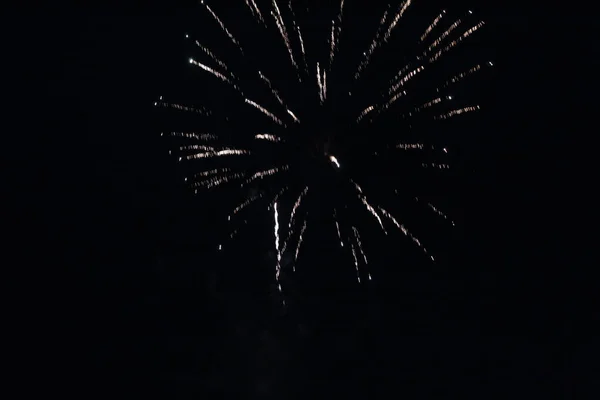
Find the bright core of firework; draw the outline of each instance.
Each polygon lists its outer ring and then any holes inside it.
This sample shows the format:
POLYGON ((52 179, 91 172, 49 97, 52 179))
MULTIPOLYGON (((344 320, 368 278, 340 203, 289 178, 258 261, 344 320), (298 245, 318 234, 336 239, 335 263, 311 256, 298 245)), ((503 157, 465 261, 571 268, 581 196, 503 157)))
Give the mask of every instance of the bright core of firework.
MULTIPOLYGON (((277 37, 276 48, 268 49, 270 54, 283 50, 295 84, 314 88, 315 107, 323 109, 340 90, 356 110, 348 122, 354 127, 370 127, 351 151, 357 152, 363 162, 368 162, 366 155, 380 157, 383 152, 416 157, 414 168, 438 176, 450 169, 451 154, 457 154, 446 135, 434 135, 436 143, 424 136, 415 141, 400 136, 391 143, 385 143, 376 149, 363 147, 377 135, 378 118, 391 113, 406 122, 407 130, 424 122, 439 124, 439 132, 445 132, 444 121, 477 112, 482 107, 463 98, 459 83, 493 65, 492 61, 464 66, 443 76, 432 75, 432 65, 438 64, 456 47, 485 25, 483 21, 476 21, 473 10, 464 10, 460 18, 451 21, 445 9, 432 14, 430 21, 419 27, 414 42, 419 46, 413 54, 405 54, 402 63, 393 67, 396 72, 384 77, 376 96, 352 96, 351 85, 358 85, 377 55, 393 42, 391 38, 419 1, 403 0, 395 6, 389 5, 381 18, 368 47, 357 51, 361 60, 348 71, 355 78, 345 86, 336 85, 339 68, 349 68, 346 62, 333 63, 339 51, 344 17, 344 0, 340 0, 338 15, 321 35, 329 55, 318 57, 301 29, 299 21, 306 20, 308 8, 294 9, 291 0, 278 5, 278 0, 258 4, 253 0, 246 0, 245 12, 255 20, 257 29, 277 37), (433 88, 416 86, 422 81, 438 83, 433 88), (417 100, 415 94, 423 94, 423 98, 417 100), (301 12, 305 18, 296 19, 301 12)), ((227 216, 233 230, 227 237, 232 239, 246 222, 243 216, 255 213, 247 211, 265 203, 272 214, 275 256, 273 263, 278 291, 283 294, 283 271, 289 267, 294 272, 308 224, 308 204, 319 189, 308 190, 311 182, 296 182, 292 172, 307 166, 295 164, 290 155, 298 149, 292 145, 302 139, 302 120, 315 118, 304 114, 291 103, 294 90, 279 91, 278 82, 269 80, 263 71, 274 71, 269 59, 258 59, 256 66, 262 69, 249 71, 264 91, 251 91, 248 80, 240 80, 236 75, 253 63, 228 63, 226 56, 206 47, 189 32, 185 37, 196 52, 188 60, 194 69, 233 89, 234 99, 246 110, 261 115, 265 124, 258 126, 249 125, 233 135, 227 122, 235 118, 243 122, 246 116, 227 114, 237 108, 222 108, 214 113, 203 106, 169 102, 160 96, 154 105, 177 113, 185 112, 211 120, 214 132, 171 132, 168 136, 177 141, 178 160, 197 164, 200 170, 184 179, 196 191, 224 185, 236 184, 248 194, 227 216), (225 120, 217 121, 215 114, 226 114, 225 120), (272 154, 283 154, 275 162, 269 158, 272 154)), ((340 249, 353 260, 357 282, 369 282, 372 277, 366 251, 369 246, 368 236, 361 238, 355 214, 362 212, 369 216, 372 226, 388 234, 386 227, 393 225, 431 260, 436 259, 413 232, 420 230, 409 222, 401 223, 389 210, 394 204, 383 206, 370 194, 368 177, 358 185, 359 177, 345 176, 340 170, 335 179, 345 179, 353 191, 331 209, 340 249)), ((226 24, 209 5, 210 1, 201 0, 202 8, 213 21, 216 30, 245 59, 250 52, 243 41, 251 37, 226 24)), ((409 193, 410 198, 453 226, 455 222, 431 197, 423 201, 409 193)), ((330 137, 319 137, 318 147, 337 171, 342 167, 338 158, 328 153, 330 137)), ((353 164, 350 157, 345 160, 346 170, 367 170, 353 164)), ((365 80, 361 82, 370 86, 378 85, 377 79, 365 80)), ((327 129, 321 129, 321 136, 327 136, 327 129)), ((390 186, 394 183, 389 178, 385 183, 390 186)), ((443 74, 452 69, 441 68, 443 74)))

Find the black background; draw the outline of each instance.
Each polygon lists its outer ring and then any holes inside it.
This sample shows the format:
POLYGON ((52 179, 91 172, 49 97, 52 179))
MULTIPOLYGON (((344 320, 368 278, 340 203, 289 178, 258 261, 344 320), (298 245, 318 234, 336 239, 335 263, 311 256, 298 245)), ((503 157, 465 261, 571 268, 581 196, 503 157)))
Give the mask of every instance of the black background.
MULTIPOLYGON (((17 207, 15 231, 29 243, 19 257, 30 281, 25 299, 38 323, 28 331, 28 347, 40 348, 25 365, 34 382, 50 376, 50 392, 81 397, 111 396, 183 398, 202 396, 240 398, 287 398, 326 395, 383 397, 414 394, 420 398, 534 397, 547 390, 562 397, 580 390, 590 393, 580 382, 592 382, 590 339, 572 340, 573 332, 585 326, 591 285, 576 273, 580 253, 563 251, 567 243, 554 234, 567 229, 570 211, 560 207, 558 183, 567 171, 557 165, 555 142, 562 127, 549 122, 547 115, 560 108, 554 100, 573 89, 558 78, 560 68, 540 68, 540 58, 553 44, 539 23, 544 11, 528 12, 514 5, 493 2, 480 9, 495 30, 492 41, 498 66, 494 90, 497 108, 486 116, 482 142, 489 153, 481 157, 464 206, 469 233, 463 244, 469 255, 437 274, 409 270, 394 281, 354 292, 332 290, 310 298, 295 312, 283 312, 277 302, 263 295, 269 288, 230 279, 217 279, 224 268, 258 268, 270 260, 267 255, 243 253, 229 259, 215 252, 215 229, 221 221, 181 184, 180 173, 157 134, 152 104, 187 57, 180 38, 196 7, 193 2, 152 2, 142 4, 69 5, 34 7, 8 22, 22 64, 19 69, 26 82, 16 100, 27 107, 21 122, 33 123, 32 135, 23 134, 26 151, 18 153, 18 188, 28 193, 17 207)), ((563 14, 561 24, 574 24, 578 16, 563 14)))

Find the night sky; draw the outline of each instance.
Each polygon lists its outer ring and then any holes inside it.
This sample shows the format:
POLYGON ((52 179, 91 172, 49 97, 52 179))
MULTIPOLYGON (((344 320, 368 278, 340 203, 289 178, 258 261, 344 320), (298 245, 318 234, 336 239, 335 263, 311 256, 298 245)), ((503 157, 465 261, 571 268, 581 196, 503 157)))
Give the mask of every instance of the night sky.
MULTIPOLYGON (((533 70, 543 46, 526 46, 519 41, 533 30, 527 16, 516 8, 495 1, 475 9, 487 23, 489 48, 482 49, 497 65, 483 98, 490 107, 476 120, 481 132, 468 152, 468 171, 461 178, 453 208, 461 223, 457 233, 449 235, 445 261, 435 265, 422 261, 418 252, 388 241, 372 248, 374 263, 386 278, 361 287, 326 271, 353 270, 351 258, 327 247, 324 231, 306 239, 305 266, 313 274, 325 271, 322 284, 313 283, 308 272, 295 288, 290 309, 283 309, 273 294, 273 251, 270 220, 257 228, 269 233, 247 236, 228 252, 215 251, 223 230, 222 197, 193 196, 183 183, 183 173, 158 133, 165 122, 152 106, 158 95, 179 91, 212 93, 214 85, 202 86, 210 77, 186 73, 189 50, 182 39, 191 26, 197 37, 208 34, 217 46, 222 33, 195 20, 203 12, 192 2, 150 1, 125 7, 112 1, 102 7, 66 6, 19 14, 19 52, 28 62, 21 71, 31 85, 43 90, 41 97, 28 99, 36 140, 28 144, 42 174, 20 185, 32 194, 22 204, 36 228, 29 239, 43 244, 25 256, 43 268, 34 307, 43 322, 39 330, 48 343, 39 374, 52 376, 52 387, 69 397, 92 398, 103 396, 138 398, 310 398, 317 396, 380 398, 411 396, 422 398, 534 398, 542 391, 567 394, 581 390, 575 379, 590 380, 581 366, 590 360, 585 339, 576 346, 567 339, 584 310, 576 306, 575 273, 567 270, 575 261, 562 255, 549 233, 535 234, 542 226, 553 229, 546 216, 556 211, 541 208, 537 187, 552 185, 540 166, 548 161, 548 142, 538 148, 544 107, 533 99, 552 93, 542 82, 555 72, 533 70)), ((369 1, 377 11, 365 10, 365 18, 379 19, 381 6, 369 1)), ((355 32, 370 41, 374 27, 355 32)))

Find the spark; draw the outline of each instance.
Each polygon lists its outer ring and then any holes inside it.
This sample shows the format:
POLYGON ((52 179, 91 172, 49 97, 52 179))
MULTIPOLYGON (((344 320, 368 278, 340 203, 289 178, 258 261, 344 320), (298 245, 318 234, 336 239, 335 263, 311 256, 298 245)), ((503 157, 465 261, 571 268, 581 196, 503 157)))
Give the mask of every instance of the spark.
POLYGON ((369 62, 372 54, 377 47, 379 38, 381 34, 382 29, 387 18, 388 13, 389 9, 389 3, 388 8, 384 13, 375 36, 367 52, 363 52, 363 59, 359 65, 357 72, 355 74, 355 80, 358 79, 361 73, 369 62))
POLYGON ((351 178, 350 181, 354 185, 358 192, 362 194, 363 192, 362 188, 353 180, 351 178))
POLYGON ((288 109, 283 100, 280 96, 278 90, 274 89, 269 79, 260 71, 259 70, 259 75, 263 81, 267 84, 272 93, 280 104, 281 105, 286 108, 287 113, 293 118, 295 122, 300 122, 293 112, 288 109))
POLYGON ((331 70, 333 63, 335 47, 336 47, 335 30, 335 20, 332 20, 331 34, 330 43, 330 59, 329 66, 330 70, 331 70))
POLYGON ((224 82, 228 83, 229 84, 234 88, 239 91, 240 91, 238 86, 233 83, 230 79, 221 73, 201 63, 196 61, 192 58, 190 58, 189 61, 191 64, 195 65, 208 72, 212 74, 224 82))
POLYGON ((392 30, 395 28, 399 20, 401 19, 405 12, 411 4, 413 0, 405 0, 401 5, 393 21, 388 29, 384 38, 384 42, 388 41, 391 35, 392 30))
POLYGON ((285 124, 272 113, 265 108, 253 101, 247 98, 245 98, 245 102, 253 106, 268 116, 275 122, 280 125, 286 126, 285 125, 285 124))
POLYGON ((431 203, 427 203, 428 206, 436 213, 443 218, 450 221, 453 226, 455 226, 455 223, 444 213, 437 208, 431 203))
POLYGON ((356 254, 353 243, 351 242, 350 242, 352 254, 353 256, 355 267, 357 275, 357 279, 359 283, 361 282, 360 279, 359 269, 358 265, 358 261, 356 255, 356 254))
POLYGON ((432 167, 430 168, 445 169, 450 169, 450 165, 448 164, 429 163, 422 163, 422 167, 427 168, 432 167))
POLYGON ((421 37, 420 39, 422 43, 425 39, 426 39, 429 34, 435 27, 439 22, 445 13, 445 11, 444 11, 438 15, 434 20, 430 26, 429 26, 421 37))
POLYGON ((430 45, 428 49, 430 51, 439 45, 450 33, 462 23, 463 22, 459 19, 460 20, 455 21, 447 30, 430 45))
POLYGON ((213 17, 218 23, 223 31, 226 33, 229 38, 238 48, 241 52, 243 55, 243 50, 240 45, 235 38, 229 31, 226 27, 225 25, 220 19, 207 4, 205 4, 203 0, 201 0, 201 4, 205 5, 206 9, 210 12, 213 17))
POLYGON ((325 101, 324 92, 322 80, 319 63, 317 61, 316 65, 317 71, 317 81, 319 89, 319 95, 321 104, 325 101))
POLYGON ((362 111, 360 115, 358 117, 356 121, 357 123, 361 121, 364 117, 365 116, 373 110, 374 110, 374 106, 372 105, 362 111))
POLYGON ((397 90, 420 72, 422 72, 425 68, 424 66, 420 66, 410 72, 406 75, 397 83, 390 88, 388 92, 389 93, 395 92, 397 90))
POLYGON ((288 109, 286 109, 286 110, 291 117, 293 118, 296 123, 300 123, 300 121, 292 111, 288 109))
POLYGON ((180 151, 193 150, 212 151, 216 151, 214 147, 210 146, 200 145, 185 145, 187 146, 182 146, 180 147, 180 151))
POLYGON ((275 243, 275 247, 277 254, 276 275, 276 279, 278 286, 279 291, 281 292, 280 275, 281 253, 279 246, 279 221, 277 203, 276 201, 274 204, 274 227, 275 243))
POLYGON ((440 58, 442 54, 443 54, 458 44, 463 40, 468 37, 482 27, 482 26, 486 24, 482 21, 468 30, 459 38, 454 40, 449 44, 445 47, 437 52, 434 56, 430 58, 430 62, 433 62, 440 58))
MULTIPOLYGON (((301 245, 303 240, 303 236, 307 226, 307 218, 308 213, 306 213, 302 229, 301 229, 299 238, 295 254, 295 261, 297 261, 298 256, 300 248, 301 245)), ((295 272, 295 268, 294 266, 294 270, 295 272)))
POLYGON ((396 147, 397 148, 405 150, 419 149, 419 150, 423 149, 423 144, 421 143, 399 143, 401 144, 397 144, 396 147))
POLYGON ((264 140, 272 142, 279 142, 283 141, 279 137, 269 134, 257 134, 255 137, 255 139, 260 140, 264 140))
MULTIPOLYGON (((416 110, 413 111, 419 112, 423 110, 441 102, 443 100, 439 97, 438 97, 414 109, 416 110)), ((448 96, 448 99, 451 100, 452 98, 452 96, 448 96)))
POLYGON ((254 17, 258 19, 262 24, 266 26, 262 15, 259 8, 258 7, 254 0, 246 0, 246 3, 250 9, 254 17))
POLYGON ((271 13, 275 20, 276 24, 283 39, 286 47, 288 51, 292 64, 297 71, 298 67, 294 58, 292 49, 291 48, 288 35, 286 30, 285 25, 278 6, 276 0, 272 0, 274 1, 272 3, 275 9, 276 13, 271 12, 271 13))
POLYGON ((216 169, 209 170, 207 171, 203 171, 195 174, 193 177, 194 178, 219 174, 227 173, 231 171, 229 168, 218 168, 216 169))
POLYGON ((231 155, 243 155, 250 154, 250 152, 246 150, 234 149, 222 149, 224 150, 205 152, 187 156, 186 159, 191 160, 191 159, 208 158, 224 156, 231 155))
POLYGON ((471 106, 453 110, 447 113, 434 117, 434 120, 444 120, 452 117, 458 115, 469 112, 480 110, 480 105, 475 105, 477 106, 471 106))
POLYGON ((341 248, 342 247, 344 247, 344 244, 342 239, 341 236, 339 225, 337 218, 337 213, 335 209, 334 210, 334 219, 336 227, 337 234, 340 241, 341 248))
MULTIPOLYGON (((398 222, 394 216, 381 207, 379 207, 379 209, 383 215, 387 217, 393 222, 395 226, 399 228, 405 236, 409 237, 418 247, 422 248, 423 252, 427 255, 427 250, 417 238, 408 231, 404 225, 398 222)), ((434 260, 433 256, 430 256, 431 259, 434 260)))
POLYGON ((451 78, 445 82, 442 86, 442 88, 445 88, 452 84, 457 82, 478 71, 481 69, 481 65, 479 64, 475 66, 466 71, 456 75, 451 78))
POLYGON ((303 39, 300 28, 296 23, 296 20, 295 13, 292 6, 292 1, 290 0, 288 2, 288 7, 292 15, 292 24, 298 36, 301 48, 301 50, 303 62, 305 69, 306 74, 308 74, 308 65, 306 61, 306 56, 305 52, 303 39))
POLYGON ((264 179, 264 177, 271 176, 279 172, 287 170, 290 166, 286 165, 285 166, 273 168, 255 173, 255 174, 245 182, 243 186, 248 184, 257 179, 264 179))
POLYGON ((233 210, 233 214, 236 214, 242 210, 250 204, 255 201, 263 197, 263 193, 262 193, 255 195, 246 200, 238 206, 233 210))
POLYGON ((225 70, 228 71, 228 69, 225 63, 220 60, 207 48, 203 46, 200 42, 196 40, 195 42, 198 47, 200 48, 212 59, 221 67, 225 70))
POLYGON ((386 231, 382 221, 376 210, 368 203, 367 198, 363 195, 359 196, 359 197, 361 201, 365 206, 370 213, 376 218, 380 226, 386 235, 387 235, 387 231, 386 231))
POLYGON ((157 102, 156 105, 168 108, 172 108, 181 111, 185 111, 192 112, 208 116, 213 115, 210 111, 203 107, 198 108, 175 103, 157 102))
MULTIPOLYGON (((199 187, 207 189, 226 183, 234 179, 238 179, 242 178, 247 174, 244 172, 238 173, 221 177, 215 177, 208 179, 204 181, 198 182, 192 185, 193 188, 199 188, 199 187)), ((197 194, 197 189, 196 192, 197 194)))
POLYGON ((356 227, 352 226, 352 227, 358 247, 360 252, 363 257, 365 264, 368 264, 368 262, 365 254, 362 248, 362 244, 361 242, 359 233, 356 227))
POLYGON ((330 155, 329 158, 332 163, 336 165, 337 168, 340 168, 340 165, 336 157, 332 155, 330 155))
POLYGON ((290 218, 289 226, 291 229, 292 223, 293 225, 294 218, 296 211, 300 205, 304 196, 305 196, 308 190, 308 186, 306 186, 301 193, 298 198, 293 207, 290 218))

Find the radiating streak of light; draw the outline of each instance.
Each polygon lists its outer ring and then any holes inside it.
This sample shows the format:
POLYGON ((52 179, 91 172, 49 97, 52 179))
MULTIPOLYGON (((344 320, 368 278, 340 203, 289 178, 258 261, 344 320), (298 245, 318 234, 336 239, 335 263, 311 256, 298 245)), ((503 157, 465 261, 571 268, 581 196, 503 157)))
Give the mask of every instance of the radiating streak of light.
POLYGON ((364 117, 374 109, 374 108, 373 104, 362 111, 360 115, 358 117, 356 121, 357 123, 361 121, 364 117))
POLYGON ((232 213, 236 214, 253 202, 263 197, 264 193, 260 193, 252 196, 239 205, 234 209, 232 213))
POLYGON ((209 49, 204 46, 197 40, 195 42, 197 46, 203 50, 207 55, 221 67, 226 71, 228 71, 226 64, 216 57, 209 49))
POLYGON ((196 61, 192 58, 190 58, 189 61, 191 64, 195 65, 208 72, 212 74, 216 77, 225 82, 229 84, 237 90, 241 92, 238 86, 234 83, 227 77, 221 73, 201 63, 196 61))
POLYGON ((308 186, 306 186, 300 194, 295 203, 292 210, 289 223, 289 227, 290 229, 293 223, 295 214, 302 201, 303 198, 306 194, 308 190, 308 186))
MULTIPOLYGON (((302 229, 301 229, 299 238, 295 254, 295 261, 297 261, 298 256, 300 248, 301 245, 303 240, 303 236, 307 226, 307 217, 308 213, 306 213, 302 229)), ((295 265, 294 267, 294 272, 295 270, 295 265)))
POLYGON ((397 90, 412 78, 425 69, 425 67, 424 66, 420 66, 410 72, 401 79, 394 85, 389 89, 388 93, 396 92, 397 90))
POLYGON ((192 150, 211 151, 216 151, 215 147, 211 146, 199 145, 185 145, 187 146, 182 146, 180 147, 180 151, 192 150))
POLYGON ((336 47, 335 28, 335 20, 332 20, 331 34, 330 41, 330 52, 329 65, 329 69, 331 70, 333 63, 335 47, 336 47))
POLYGON ((416 108, 415 109, 414 111, 418 112, 430 107, 441 102, 442 100, 442 99, 438 97, 416 108))
POLYGON ((406 95, 406 91, 398 91, 385 105, 384 103, 383 109, 387 109, 396 101, 401 97, 405 95, 406 95))
POLYGON ((243 186, 248 184, 257 179, 264 179, 264 177, 271 176, 279 172, 285 171, 289 169, 289 165, 285 165, 281 167, 277 167, 262 171, 257 172, 244 183, 243 186))
POLYGON ((396 147, 397 148, 405 150, 419 149, 419 150, 423 149, 423 144, 421 143, 399 143, 401 144, 397 144, 396 147))
POLYGON ((242 53, 243 55, 243 49, 242 49, 240 44, 239 43, 226 27, 225 25, 220 19, 207 4, 205 4, 204 0, 201 0, 201 4, 203 4, 213 17, 218 23, 223 31, 226 33, 229 38, 238 48, 242 53))
POLYGON ((482 21, 468 30, 460 37, 454 40, 449 44, 445 47, 437 52, 434 56, 430 58, 429 62, 433 62, 440 58, 442 54, 443 54, 460 43, 461 42, 479 29, 486 23, 482 21))
POLYGON ((273 0, 272 3, 275 9, 275 13, 271 12, 271 13, 275 20, 276 24, 283 39, 286 47, 288 51, 292 64, 297 71, 298 67, 294 58, 293 51, 292 51, 288 35, 286 30, 285 25, 276 0, 273 0))
POLYGON ((265 22, 263 18, 262 14, 259 9, 254 0, 246 0, 246 3, 250 9, 254 17, 265 25, 265 22))
POLYGON ((260 71, 259 70, 259 75, 263 81, 267 84, 272 93, 276 98, 281 105, 285 107, 284 103, 277 90, 273 88, 271 83, 269 79, 260 71))
POLYGON ((200 153, 187 156, 185 158, 189 160, 193 159, 208 158, 223 156, 232 155, 246 155, 251 153, 247 150, 231 149, 225 149, 217 151, 210 152, 200 153))
POLYGON ((350 182, 354 185, 358 192, 358 193, 362 194, 363 192, 363 190, 354 180, 350 179, 350 182))
POLYGON ((323 99, 326 99, 327 97, 327 76, 326 74, 327 72, 324 68, 323 73, 323 99))
MULTIPOLYGON (((201 187, 208 189, 221 184, 226 183, 234 179, 238 179, 242 178, 247 174, 244 172, 238 173, 221 177, 214 177, 207 180, 195 183, 192 187, 196 188, 201 187)), ((197 194, 197 189, 196 192, 197 194)))
POLYGON ((452 167, 448 164, 430 163, 422 163, 422 167, 427 168, 445 169, 449 169, 452 167))
POLYGON ((157 102, 155 104, 156 106, 160 106, 168 108, 172 108, 177 110, 184 111, 193 112, 209 116, 213 114, 208 110, 204 108, 199 108, 188 106, 183 105, 175 103, 157 102))
POLYGON ((275 246, 277 256, 276 271, 276 283, 277 281, 279 291, 281 292, 282 288, 281 289, 280 278, 281 252, 279 245, 279 218, 278 214, 277 202, 274 203, 274 224, 275 246))
POLYGON ((372 42, 367 51, 363 53, 363 59, 359 65, 358 69, 354 76, 355 80, 358 79, 361 73, 369 62, 372 54, 377 47, 379 38, 381 35, 382 29, 387 18, 388 13, 389 9, 389 3, 388 5, 388 9, 385 11, 381 20, 377 31, 375 37, 372 42))
POLYGON ((434 117, 434 120, 444 120, 452 117, 458 115, 469 112, 480 110, 480 105, 475 105, 477 106, 472 106, 466 107, 459 109, 452 110, 447 113, 434 117))
POLYGON ((322 80, 320 66, 318 62, 316 63, 317 73, 317 81, 319 89, 319 94, 321 105, 324 101, 324 93, 322 80))
POLYGON ((280 190, 275 196, 272 201, 271 204, 273 204, 278 201, 279 197, 285 192, 287 191, 289 187, 287 186, 286 186, 280 190))
POLYGON ((362 248, 362 244, 361 242, 359 233, 356 227, 352 226, 352 227, 358 247, 360 252, 363 257, 365 264, 368 264, 368 262, 365 254, 362 248))
POLYGON ((336 227, 337 234, 340 241, 341 248, 342 247, 344 247, 344 244, 342 239, 338 221, 337 218, 337 213, 335 209, 334 210, 334 220, 336 227))
POLYGON ((352 254, 353 256, 355 267, 357 275, 357 279, 359 283, 361 282, 360 279, 360 275, 359 271, 358 260, 356 256, 356 254, 353 243, 351 242, 350 242, 352 254))
POLYGON ((282 139, 278 137, 271 134, 257 134, 256 136, 255 134, 255 139, 260 140, 264 140, 272 142, 281 142, 282 140, 282 139))
POLYGON ((377 220, 384 233, 387 234, 387 232, 380 217, 377 212, 368 202, 367 198, 363 195, 359 195, 360 201, 364 204, 367 209, 377 220))
POLYGON ((291 117, 293 118, 296 123, 300 123, 300 121, 292 111, 286 108, 286 110, 291 117))
POLYGON ((306 61, 306 56, 305 52, 303 39, 300 28, 299 27, 296 23, 296 18, 295 13, 292 6, 292 1, 290 0, 288 2, 288 7, 291 13, 292 17, 292 24, 298 36, 300 44, 303 62, 305 71, 308 76, 308 65, 306 61))
POLYGON ((405 0, 400 6, 399 10, 396 15, 384 37, 384 42, 388 41, 394 28, 396 27, 398 22, 402 17, 412 2, 412 0, 405 0))
POLYGON ((272 113, 265 108, 253 101, 247 98, 245 98, 245 102, 253 106, 269 117, 275 122, 280 125, 285 126, 285 124, 278 118, 272 113))
POLYGON ((460 81, 470 75, 480 70, 481 69, 481 65, 479 64, 467 70, 454 76, 445 82, 442 86, 442 88, 445 88, 452 84, 456 83, 460 81))
POLYGON ((453 23, 443 34, 439 37, 428 47, 428 51, 430 51, 436 47, 455 29, 463 22, 459 19, 453 23))
MULTIPOLYGON (((417 238, 409 232, 407 228, 402 224, 398 222, 394 216, 381 207, 379 207, 379 209, 383 215, 390 219, 394 224, 397 227, 402 231, 404 235, 408 237, 423 250, 424 253, 428 255, 427 250, 417 238)), ((434 260, 434 256, 430 256, 431 259, 434 260)))
POLYGON ((430 208, 436 213, 443 218, 451 222, 451 223, 454 227, 455 225, 454 221, 450 219, 447 215, 434 206, 433 204, 429 203, 428 202, 428 207, 430 208))
MULTIPOLYGON (((227 173, 231 171, 229 168, 216 168, 218 169, 207 170, 209 171, 204 171, 194 174, 192 178, 204 177, 207 176, 219 174, 227 173)), ((187 177, 186 180, 187 182, 187 177)))
POLYGON ((432 23, 426 30, 423 34, 420 39, 422 43, 425 39, 426 39, 431 32, 437 25, 445 13, 445 10, 437 16, 432 23))

